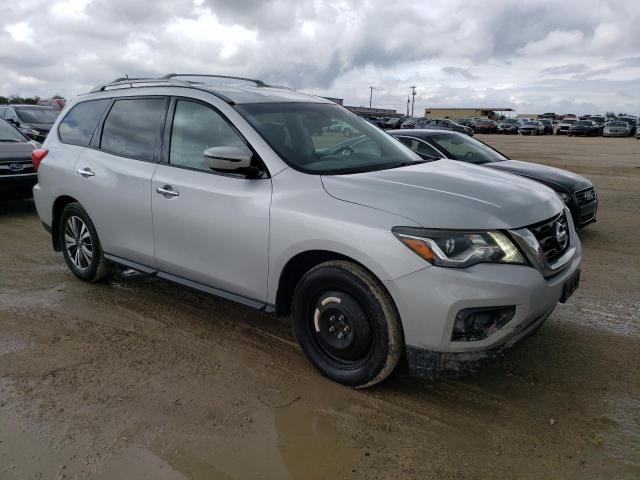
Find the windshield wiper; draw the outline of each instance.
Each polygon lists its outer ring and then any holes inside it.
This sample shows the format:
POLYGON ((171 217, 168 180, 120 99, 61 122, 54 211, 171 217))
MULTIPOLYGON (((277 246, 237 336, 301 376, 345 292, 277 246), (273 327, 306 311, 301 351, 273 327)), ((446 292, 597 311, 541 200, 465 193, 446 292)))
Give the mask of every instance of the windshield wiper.
POLYGON ((23 140, 14 139, 0 139, 0 142, 4 142, 21 143, 22 141, 23 140))

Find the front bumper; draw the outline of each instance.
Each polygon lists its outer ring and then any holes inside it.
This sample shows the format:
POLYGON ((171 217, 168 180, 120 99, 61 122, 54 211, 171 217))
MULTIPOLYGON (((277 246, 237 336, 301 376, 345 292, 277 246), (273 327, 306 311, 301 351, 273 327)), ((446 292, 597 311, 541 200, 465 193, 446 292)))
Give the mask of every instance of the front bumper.
POLYGON ((37 174, 33 173, 29 173, 25 174, 12 174, 0 176, 0 198, 14 198, 31 196, 32 188, 37 182, 37 174))
POLYGON ((479 264, 467 269, 456 269, 431 266, 397 279, 384 282, 395 301, 403 324, 408 361, 413 370, 421 373, 451 366, 452 362, 474 361, 493 356, 518 342, 539 327, 551 313, 561 298, 564 284, 580 268, 582 253, 579 238, 574 234, 575 253, 564 269, 555 275, 545 278, 539 270, 530 266, 491 264, 479 264), (511 321, 484 339, 476 341, 450 341, 456 315, 460 310, 468 308, 511 306, 516 306, 516 313, 511 321))

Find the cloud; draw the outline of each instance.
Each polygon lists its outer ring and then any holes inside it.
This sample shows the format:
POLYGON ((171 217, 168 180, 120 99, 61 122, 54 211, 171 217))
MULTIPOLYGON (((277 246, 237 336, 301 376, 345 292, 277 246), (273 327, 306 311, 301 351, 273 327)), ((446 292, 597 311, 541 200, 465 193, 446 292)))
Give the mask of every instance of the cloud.
POLYGON ((448 74, 453 75, 458 75, 463 77, 467 79, 474 80, 479 78, 468 70, 469 69, 457 67, 448 66, 442 68, 442 71, 448 74))
POLYGON ((640 111, 640 56, 640 36, 635 34, 640 18, 636 0, 617 0, 614 5, 596 0, 577 0, 522 2, 495 0, 490 3, 459 0, 433 0, 427 9, 411 0, 350 2, 343 0, 153 0, 23 0, 4 4, 0 27, 0 94, 47 95, 59 93, 70 97, 119 76, 156 76, 171 72, 208 72, 256 77, 314 93, 344 98, 347 104, 368 105, 370 85, 375 85, 374 105, 404 111, 410 85, 417 85, 416 110, 436 103, 457 106, 496 103, 547 112, 553 108, 640 111))

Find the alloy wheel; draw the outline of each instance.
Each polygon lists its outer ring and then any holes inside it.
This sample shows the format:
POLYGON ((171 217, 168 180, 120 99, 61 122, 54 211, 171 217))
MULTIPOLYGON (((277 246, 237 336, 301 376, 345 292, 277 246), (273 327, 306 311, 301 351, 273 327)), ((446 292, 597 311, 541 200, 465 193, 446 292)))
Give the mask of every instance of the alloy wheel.
POLYGON ((69 258, 72 263, 78 270, 83 271, 88 270, 91 264, 93 256, 93 246, 90 233, 88 227, 80 217, 73 215, 68 218, 65 224, 64 235, 65 248, 69 258))

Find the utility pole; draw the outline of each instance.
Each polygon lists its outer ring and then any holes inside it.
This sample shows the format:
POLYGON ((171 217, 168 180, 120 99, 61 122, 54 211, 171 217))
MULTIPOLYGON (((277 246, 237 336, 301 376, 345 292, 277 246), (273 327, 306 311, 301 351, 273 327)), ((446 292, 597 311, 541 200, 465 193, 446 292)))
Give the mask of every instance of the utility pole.
POLYGON ((410 106, 409 108, 410 102, 410 98, 408 95, 407 100, 406 111, 406 115, 409 116, 409 112, 410 106))
POLYGON ((375 87, 371 85, 369 88, 370 90, 370 98, 369 107, 371 110, 372 106, 372 98, 373 90, 377 87, 375 87))
POLYGON ((412 92, 411 114, 412 118, 414 115, 414 108, 416 92, 416 86, 411 86, 412 92))

